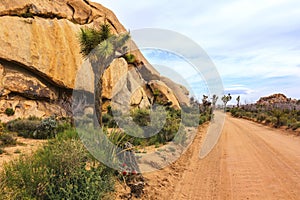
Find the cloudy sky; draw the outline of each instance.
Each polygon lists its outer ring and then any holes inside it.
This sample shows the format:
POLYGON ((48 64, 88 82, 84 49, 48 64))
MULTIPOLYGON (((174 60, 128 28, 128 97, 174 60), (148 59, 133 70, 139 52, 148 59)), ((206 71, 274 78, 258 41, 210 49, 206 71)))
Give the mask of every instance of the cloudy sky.
MULTIPOLYGON (((300 0, 230 0, 226 1, 218 0, 214 1, 194 0, 149 0, 140 1, 132 0, 94 0, 114 11, 121 23, 129 30, 148 28, 168 29, 184 35, 197 43, 207 54, 214 64, 223 81, 224 88, 226 93, 230 92, 234 97, 241 95, 242 102, 255 102, 259 97, 277 93, 283 93, 290 97, 300 99, 300 0)), ((193 89, 195 94, 199 96, 206 91, 202 79, 194 73, 191 65, 175 55, 159 51, 145 50, 143 52, 152 64, 170 65, 181 75, 181 71, 189 72, 183 77, 186 81, 186 85, 193 89)), ((163 68, 158 70, 164 74, 163 68)))

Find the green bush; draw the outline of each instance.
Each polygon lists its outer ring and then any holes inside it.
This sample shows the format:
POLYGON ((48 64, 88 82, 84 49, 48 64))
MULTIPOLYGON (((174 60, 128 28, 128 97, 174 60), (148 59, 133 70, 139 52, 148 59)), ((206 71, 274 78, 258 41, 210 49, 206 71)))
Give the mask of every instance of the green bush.
POLYGON ((117 127, 116 121, 114 119, 110 114, 105 113, 104 115, 103 113, 102 120, 103 124, 109 128, 113 128, 117 127))
POLYGON ((267 117, 265 121, 266 124, 268 125, 274 122, 277 122, 275 121, 277 120, 272 117, 267 117))
MULTIPOLYGON (((5 152, 0 146, 0 155, 4 153, 5 152)), ((1 194, 0 196, 1 198, 1 194)))
POLYGON ((6 124, 6 129, 7 127, 8 131, 17 132, 19 136, 27 138, 31 138, 33 137, 33 133, 37 128, 40 125, 41 121, 39 120, 19 119, 11 121, 6 124))
POLYGON ((4 133, 0 135, 0 146, 9 146, 16 145, 16 140, 12 135, 7 133, 4 133))
POLYGON ((68 120, 63 120, 59 121, 54 118, 56 117, 51 117, 40 120, 39 118, 33 117, 32 116, 27 119, 19 119, 13 120, 7 123, 6 127, 8 131, 15 132, 17 132, 19 136, 27 138, 42 139, 49 139, 55 137, 56 133, 61 132, 72 127, 68 120))
MULTIPOLYGON (((133 110, 131 113, 134 122, 139 125, 138 127, 128 125, 128 127, 123 127, 127 134, 125 140, 130 142, 131 143, 136 146, 138 145, 145 146, 163 144, 170 141, 174 139, 175 136, 179 129, 179 127, 181 123, 181 112, 177 110, 170 108, 167 109, 166 121, 159 132, 153 136, 148 138, 143 138, 145 135, 144 130, 140 127, 139 126, 147 126, 150 124, 150 112, 149 110, 139 109, 133 110), (133 137, 129 135, 139 136, 141 137, 133 137)), ((152 133, 150 129, 154 127, 149 127, 146 128, 148 132, 152 133)))
POLYGON ((33 13, 27 12, 21 14, 18 16, 25 18, 33 18, 34 17, 33 13))
POLYGON ((282 116, 280 119, 279 126, 287 126, 288 124, 288 120, 286 116, 282 116))
POLYGON ((131 113, 131 117, 132 117, 134 122, 138 124, 140 126, 145 126, 149 125, 150 121, 150 110, 144 109, 133 109, 131 113))
POLYGON ((49 139, 55 137, 55 136, 57 133, 58 124, 55 118, 54 117, 51 117, 44 119, 33 133, 33 138, 38 139, 49 139))
POLYGON ((15 113, 14 109, 12 108, 6 108, 5 113, 7 116, 13 116, 15 113))
POLYGON ((134 55, 132 54, 125 54, 124 57, 128 64, 134 64, 136 61, 136 59, 134 55))
POLYGON ((42 119, 38 117, 34 116, 30 116, 26 119, 33 121, 41 121, 42 119))
POLYGON ((0 176, 0 182, 4 184, 0 189, 0 199, 100 199, 107 197, 107 193, 111 192, 114 187, 113 171, 99 163, 89 154, 81 142, 76 139, 59 139, 51 140, 46 146, 31 157, 22 157, 18 160, 6 166, 0 176))
POLYGON ((5 125, 3 123, 2 124, 0 120, 0 134, 5 131, 5 125))
POLYGON ((255 119, 259 122, 263 122, 268 125, 271 124, 276 128, 278 128, 282 126, 288 126, 288 128, 295 128, 296 124, 300 121, 300 111, 295 109, 297 108, 291 104, 289 109, 288 107, 279 105, 275 106, 269 106, 257 105, 253 104, 251 105, 246 105, 239 108, 231 108, 231 112, 232 116, 237 117, 244 117, 248 119, 255 119))
POLYGON ((204 124, 207 120, 207 117, 204 115, 205 116, 201 115, 199 119, 199 125, 200 125, 204 124))
POLYGON ((77 132, 76 128, 70 128, 63 131, 64 132, 59 132, 55 137, 55 139, 60 140, 66 140, 71 139, 78 140, 79 138, 79 136, 77 132))
POLYGON ((261 114, 258 114, 257 119, 259 122, 262 122, 266 120, 267 116, 267 115, 263 113, 259 113, 261 114))
POLYGON ((291 129, 294 130, 298 130, 296 129, 300 128, 300 122, 296 122, 296 123, 291 124, 291 129))

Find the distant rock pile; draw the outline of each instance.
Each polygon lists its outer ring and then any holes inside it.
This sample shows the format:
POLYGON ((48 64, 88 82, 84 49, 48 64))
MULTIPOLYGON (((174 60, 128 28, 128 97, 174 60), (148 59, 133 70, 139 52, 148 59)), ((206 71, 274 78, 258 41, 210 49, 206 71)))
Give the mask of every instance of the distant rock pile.
POLYGON ((259 105, 268 105, 279 104, 292 103, 296 103, 297 101, 297 100, 289 98, 288 98, 283 94, 277 93, 279 94, 274 94, 266 97, 262 97, 258 100, 256 104, 259 105))

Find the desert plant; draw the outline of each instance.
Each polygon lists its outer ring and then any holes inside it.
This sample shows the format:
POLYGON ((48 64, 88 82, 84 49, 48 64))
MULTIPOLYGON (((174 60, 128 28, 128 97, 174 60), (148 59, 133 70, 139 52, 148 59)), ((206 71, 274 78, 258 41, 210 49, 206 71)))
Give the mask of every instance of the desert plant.
POLYGON ((215 109, 216 105, 216 103, 219 97, 218 96, 214 94, 212 97, 212 101, 213 109, 215 109))
POLYGON ((21 152, 21 150, 19 149, 17 149, 13 152, 16 154, 20 154, 21 152))
POLYGON ((265 113, 261 113, 257 116, 257 120, 260 122, 262 122, 266 120, 267 116, 265 113))
POLYGON ((80 38, 81 52, 84 56, 88 57, 91 62, 94 75, 94 97, 96 118, 94 118, 94 127, 99 123, 102 128, 102 100, 101 96, 102 90, 102 77, 105 70, 113 60, 116 56, 116 52, 121 50, 130 37, 128 33, 118 36, 112 35, 110 27, 108 24, 104 23, 105 24, 101 24, 99 29, 89 28, 81 29, 80 38))
POLYGON ((224 105, 224 110, 226 113, 226 106, 227 104, 232 98, 230 94, 226 95, 228 96, 224 95, 221 100, 223 101, 224 105))
POLYGON ((291 128, 292 130, 296 130, 300 128, 300 122, 296 122, 296 123, 291 124, 291 128))
POLYGON ((282 113, 279 109, 275 109, 273 112, 273 116, 276 117, 276 122, 274 124, 275 127, 280 127, 281 125, 281 121, 282 113))
POLYGON ((128 53, 124 55, 124 57, 128 64, 134 64, 136 61, 136 59, 134 55, 129 53, 128 53))
POLYGON ((36 116, 32 115, 30 116, 26 119, 33 121, 41 121, 42 119, 36 116))
POLYGON ((145 126, 149 125, 150 119, 150 110, 144 109, 135 109, 131 111, 131 117, 132 117, 134 122, 138 124, 140 126, 145 126))
POLYGON ((113 128, 117 127, 116 121, 114 119, 110 114, 105 113, 102 117, 103 124, 107 127, 109 128, 113 128))
POLYGON ((99 163, 89 154, 83 145, 79 140, 75 139, 57 140, 57 139, 50 142, 31 157, 22 157, 18 160, 5 166, 4 170, 0 176, 0 180, 4 186, 0 188, 0 198, 3 199, 101 199, 108 195, 106 194, 113 190, 113 175, 114 177, 113 171, 99 163))
POLYGON ((6 126, 2 123, 1 122, 0 120, 0 135, 3 131, 4 133, 5 127, 6 126))
POLYGON ((12 108, 6 108, 5 113, 7 116, 13 116, 15 113, 14 109, 12 108))
POLYGON ((239 95, 236 99, 237 103, 237 107, 239 108, 240 104, 240 97, 239 95))
POLYGON ((37 128, 40 125, 41 121, 39 120, 18 119, 17 119, 11 121, 6 124, 6 128, 8 131, 17 132, 19 137, 20 136, 27 138, 31 138, 33 137, 33 133, 37 128))
POLYGON ((0 135, 0 143, 1 141, 0 146, 3 146, 1 147, 6 146, 16 145, 16 141, 18 141, 10 134, 8 133, 4 133, 0 135))
POLYGON ((38 139, 47 139, 55 137, 55 136, 57 133, 58 124, 57 121, 54 116, 47 118, 42 120, 38 127, 36 129, 33 133, 33 138, 38 139))

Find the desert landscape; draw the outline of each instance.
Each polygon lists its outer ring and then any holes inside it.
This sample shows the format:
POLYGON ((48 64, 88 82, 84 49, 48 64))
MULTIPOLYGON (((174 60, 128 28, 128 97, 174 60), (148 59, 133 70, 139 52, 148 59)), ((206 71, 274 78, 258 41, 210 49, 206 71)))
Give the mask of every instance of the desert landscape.
POLYGON ((300 114, 298 42, 299 36, 294 34, 297 20, 290 20, 299 17, 300 13, 291 2, 276 2, 272 5, 267 2, 249 4, 245 1, 229 1, 226 5, 220 2, 217 7, 203 1, 187 4, 183 9, 182 2, 174 1, 171 6, 166 2, 135 2, 136 7, 126 8, 131 3, 100 0, 94 2, 87 0, 1 0, 0 9, 0 199, 6 200, 23 199, 112 199, 123 200, 128 199, 163 200, 178 199, 187 200, 226 199, 230 200, 255 199, 300 199, 300 114), (224 26, 226 20, 232 22, 230 26, 224 26), (200 46, 199 41, 203 42, 205 49, 200 46), (182 15, 188 15, 191 21, 182 15))

